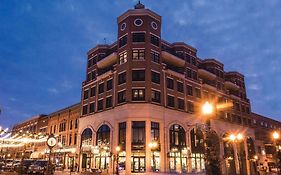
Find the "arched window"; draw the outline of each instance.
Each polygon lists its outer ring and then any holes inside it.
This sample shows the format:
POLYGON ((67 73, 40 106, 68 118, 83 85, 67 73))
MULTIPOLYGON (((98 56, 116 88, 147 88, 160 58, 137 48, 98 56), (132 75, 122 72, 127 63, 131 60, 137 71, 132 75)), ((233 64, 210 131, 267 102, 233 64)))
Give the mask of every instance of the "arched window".
POLYGON ((193 171, 195 171, 199 172, 205 169, 204 152, 205 154, 204 141, 203 132, 199 129, 194 129, 194 128, 190 131, 191 145, 191 167, 193 171))
POLYGON ((181 148, 186 147, 186 136, 185 131, 182 126, 178 125, 179 124, 175 124, 170 127, 170 146, 171 150, 173 148, 181 148))
POLYGON ((183 127, 177 124, 175 124, 171 126, 169 130, 170 138, 170 151, 168 155, 169 161, 169 166, 170 172, 185 172, 183 173, 187 172, 187 155, 186 139, 186 135, 185 131, 183 127))
POLYGON ((92 130, 90 128, 86 128, 82 133, 81 138, 82 145, 91 145, 92 143, 92 130))
POLYGON ((97 145, 104 144, 108 144, 110 141, 110 129, 108 125, 105 124, 101 126, 100 127, 97 132, 97 136, 96 140, 97 139, 96 141, 97 145))
POLYGON ((252 138, 250 137, 248 137, 247 140, 248 156, 249 159, 253 159, 256 153, 255 150, 254 142, 252 138))

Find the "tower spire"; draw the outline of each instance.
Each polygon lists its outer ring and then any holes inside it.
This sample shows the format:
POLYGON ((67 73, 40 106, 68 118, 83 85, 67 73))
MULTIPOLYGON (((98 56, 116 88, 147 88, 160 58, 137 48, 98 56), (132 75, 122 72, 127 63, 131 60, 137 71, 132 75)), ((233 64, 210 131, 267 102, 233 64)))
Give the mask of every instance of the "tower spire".
POLYGON ((137 4, 134 6, 136 10, 137 9, 144 9, 146 7, 139 1, 141 0, 139 0, 137 4))

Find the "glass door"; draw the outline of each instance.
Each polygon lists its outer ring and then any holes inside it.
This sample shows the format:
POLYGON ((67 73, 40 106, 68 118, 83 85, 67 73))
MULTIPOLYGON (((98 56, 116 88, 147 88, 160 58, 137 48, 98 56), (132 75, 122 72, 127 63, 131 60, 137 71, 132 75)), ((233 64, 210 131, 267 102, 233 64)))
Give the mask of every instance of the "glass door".
POLYGON ((145 157, 133 157, 132 160, 132 172, 145 172, 145 157))

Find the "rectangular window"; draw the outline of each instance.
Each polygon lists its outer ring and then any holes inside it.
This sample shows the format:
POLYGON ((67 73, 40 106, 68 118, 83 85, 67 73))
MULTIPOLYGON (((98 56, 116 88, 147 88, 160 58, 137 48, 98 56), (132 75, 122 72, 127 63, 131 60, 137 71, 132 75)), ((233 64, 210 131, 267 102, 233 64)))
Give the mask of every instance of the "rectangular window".
POLYGON ((160 73, 159 73, 152 71, 151 74, 151 80, 153 83, 160 84, 160 73))
POLYGON ((103 99, 99 99, 101 100, 98 100, 98 111, 103 110, 103 99))
POLYGON ((91 63, 93 63, 93 59, 91 57, 88 61, 88 65, 87 63, 88 66, 86 67, 90 68, 93 64, 91 63))
POLYGON ((179 98, 178 99, 178 109, 184 110, 185 105, 184 104, 184 100, 179 98))
POLYGON ((188 68, 186 70, 186 77, 188 78, 192 78, 192 70, 188 68))
POLYGON ((158 91, 152 90, 152 102, 160 103, 161 101, 161 93, 158 91))
POLYGON ((91 76, 91 80, 97 79, 96 78, 96 71, 92 71, 91 76))
POLYGON ((143 32, 139 32, 137 33, 133 33, 133 36, 132 41, 135 42, 145 42, 145 33, 143 32))
POLYGON ((145 147, 145 122, 143 121, 133 121, 132 124, 132 149, 144 149, 145 147))
POLYGON ((119 64, 122 64, 127 62, 127 52, 122 52, 124 53, 119 54, 119 64))
POLYGON ((88 99, 89 94, 89 90, 85 90, 84 93, 84 100, 87 99, 88 99))
POLYGON ((179 92, 183 92, 184 91, 183 87, 183 83, 181 82, 177 82, 177 91, 179 92))
POLYGON ((159 38, 156 36, 152 34, 151 35, 151 43, 156 46, 159 47, 159 38))
POLYGON ((83 116, 84 115, 88 113, 88 105, 84 105, 82 111, 83 116))
POLYGON ((96 112, 95 111, 95 103, 90 103, 90 113, 96 112))
POLYGON ((91 79, 91 73, 88 73, 86 78, 87 80, 88 83, 91 79))
POLYGON ((74 138, 74 145, 78 144, 77 143, 77 133, 75 133, 74 138))
POLYGON ((100 94, 104 92, 104 83, 100 83, 102 84, 99 84, 98 89, 98 93, 100 94))
POLYGON ((193 96, 193 89, 191 85, 187 85, 187 93, 189 96, 193 96))
POLYGON ((124 90, 125 91, 118 92, 118 103, 122 103, 126 101, 126 91, 124 90))
POLYGON ((135 101, 144 101, 145 99, 145 90, 143 89, 133 89, 132 92, 132 100, 135 101))
POLYGON ((108 97, 106 99, 106 108, 108 108, 112 107, 112 96, 108 97))
POLYGON ((73 144, 72 143, 72 134, 69 134, 69 145, 73 144))
POLYGON ((151 140, 158 141, 160 140, 160 133, 159 130, 160 132, 159 123, 158 122, 151 122, 151 140))
POLYGON ((201 98, 201 90, 199 88, 195 88, 195 95, 197 98, 201 98))
POLYGON ((144 60, 145 58, 145 50, 143 49, 134 49, 133 52, 132 59, 135 60, 144 60))
POLYGON ((123 37, 119 39, 119 48, 122 47, 127 44, 127 35, 123 36, 123 37))
POLYGON ((145 70, 132 70, 132 81, 145 81, 145 70))
POLYGON ((124 148, 122 149, 123 151, 126 145, 126 122, 121 122, 123 123, 119 123, 119 135, 118 144, 122 146, 124 148))
POLYGON ((172 89, 174 89, 174 83, 173 79, 169 78, 167 78, 167 88, 172 89))
POLYGON ((113 79, 111 79, 107 81, 107 91, 111 90, 113 86, 113 79))
POLYGON ((90 94, 91 98, 92 97, 96 95, 96 87, 91 87, 90 94))
POLYGON ((174 97, 169 95, 167 97, 167 105, 170 107, 175 107, 174 97))
POLYGON ((151 54, 151 59, 153 62, 160 63, 160 58, 159 53, 152 51, 151 54))
POLYGON ((76 119, 75 122, 75 129, 79 128, 78 127, 78 119, 76 119))
POLYGON ((118 85, 122 84, 126 82, 126 72, 124 72, 118 75, 118 85))
POLYGON ((189 101, 187 103, 187 108, 188 112, 193 113, 194 111, 194 106, 193 102, 189 101))

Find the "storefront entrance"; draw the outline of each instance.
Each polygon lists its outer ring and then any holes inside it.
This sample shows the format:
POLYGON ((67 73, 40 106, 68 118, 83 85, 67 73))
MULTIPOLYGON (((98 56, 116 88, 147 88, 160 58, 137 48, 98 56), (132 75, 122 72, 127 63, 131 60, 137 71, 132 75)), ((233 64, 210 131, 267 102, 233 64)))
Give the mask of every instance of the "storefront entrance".
POLYGON ((134 172, 145 172, 145 158, 144 156, 142 157, 132 157, 131 160, 132 164, 131 168, 132 167, 131 171, 134 172))
POLYGON ((181 152, 170 152, 169 155, 169 167, 171 172, 179 172, 177 173, 187 172, 187 158, 186 154, 182 154, 181 152))

